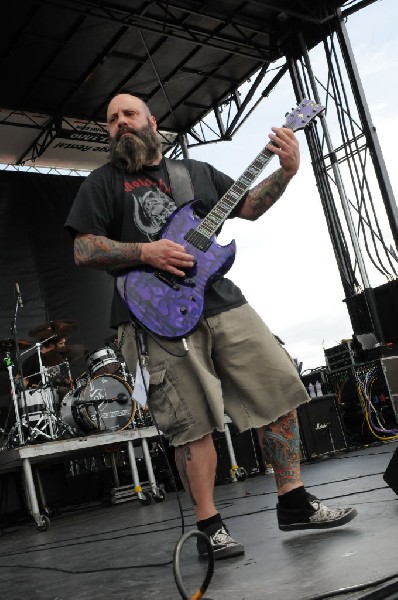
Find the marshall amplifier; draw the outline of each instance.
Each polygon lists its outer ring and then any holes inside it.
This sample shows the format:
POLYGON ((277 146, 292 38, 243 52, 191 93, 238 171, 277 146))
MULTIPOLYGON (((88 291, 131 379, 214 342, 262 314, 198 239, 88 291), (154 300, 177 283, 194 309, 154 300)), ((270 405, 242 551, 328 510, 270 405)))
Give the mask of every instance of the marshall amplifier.
POLYGON ((305 454, 308 459, 346 449, 347 445, 336 400, 336 394, 328 394, 312 398, 308 403, 300 405, 297 410, 302 444, 305 454))

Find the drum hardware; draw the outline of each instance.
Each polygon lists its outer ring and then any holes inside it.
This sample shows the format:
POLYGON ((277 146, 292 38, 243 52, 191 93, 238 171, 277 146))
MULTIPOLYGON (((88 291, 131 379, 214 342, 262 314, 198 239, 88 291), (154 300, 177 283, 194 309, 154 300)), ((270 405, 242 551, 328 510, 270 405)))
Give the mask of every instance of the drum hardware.
POLYGON ((73 385, 72 374, 71 375, 70 365, 68 360, 64 360, 63 362, 58 365, 53 366, 44 368, 46 380, 47 384, 50 384, 54 387, 64 387, 72 389, 73 385))
POLYGON ((26 390, 26 400, 27 410, 24 409, 23 403, 20 403, 22 425, 27 426, 28 421, 31 426, 31 432, 29 436, 29 440, 36 440, 37 438, 54 439, 58 438, 57 425, 58 418, 56 412, 56 406, 59 405, 58 392, 50 383, 40 387, 26 390))
POLYGON ((149 409, 147 406, 143 407, 137 402, 136 408, 136 412, 134 418, 134 428, 141 428, 150 427, 154 425, 152 417, 149 409))
MULTIPOLYGON (((7 360, 9 364, 9 376, 16 420, 15 424, 12 429, 8 432, 6 446, 11 447, 34 441, 44 441, 57 439, 67 431, 70 436, 71 433, 59 417, 59 395, 58 388, 64 384, 69 388, 71 384, 71 374, 68 360, 63 358, 60 364, 52 366, 44 366, 43 361, 50 355, 49 363, 55 362, 53 351, 42 353, 41 348, 46 340, 41 342, 25 344, 26 350, 19 355, 33 351, 37 352, 39 371, 29 374, 29 378, 40 375, 40 382, 38 386, 26 388, 22 377, 15 381, 12 374, 12 362, 9 354, 7 360)), ((71 352, 68 347, 65 354, 74 358, 77 354, 74 346, 71 352)), ((84 351, 78 345, 77 352, 83 355, 84 351)), ((6 343, 9 348, 10 343, 6 343)), ((22 368, 18 371, 22 373, 22 368)))
MULTIPOLYGON (((22 426, 18 406, 18 401, 16 387, 14 380, 12 371, 13 367, 13 363, 11 357, 10 352, 6 351, 4 355, 3 363, 8 372, 9 381, 10 381, 11 394, 12 400, 14 407, 15 420, 16 420, 14 428, 17 434, 17 439, 19 444, 22 445, 24 442, 24 438, 22 430, 22 426)), ((21 389, 22 396, 26 405, 25 389, 22 381, 21 380, 22 391, 21 389)))
POLYGON ((125 362, 120 362, 120 367, 118 373, 119 376, 126 381, 127 381, 130 386, 130 387, 134 388, 134 378, 128 369, 125 362))
POLYGON ((79 389, 88 385, 89 381, 89 377, 86 371, 77 376, 73 382, 73 386, 75 389, 79 389))
POLYGON ((114 402, 118 402, 118 404, 122 404, 127 403, 127 398, 122 394, 123 400, 121 400, 118 398, 103 398, 95 400, 76 400, 74 403, 74 407, 77 409, 78 413, 82 407, 81 415, 87 413, 88 419, 90 425, 95 423, 93 417, 95 417, 97 428, 99 430, 101 430, 102 418, 99 407, 105 404, 110 404, 114 402), (94 413, 87 411, 90 406, 94 407, 94 413))

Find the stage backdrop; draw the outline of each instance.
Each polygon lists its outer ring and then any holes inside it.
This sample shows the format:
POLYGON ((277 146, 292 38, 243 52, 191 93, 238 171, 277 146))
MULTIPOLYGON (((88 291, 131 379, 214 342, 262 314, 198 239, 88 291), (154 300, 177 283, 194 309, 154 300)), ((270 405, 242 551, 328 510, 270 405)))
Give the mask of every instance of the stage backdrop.
MULTIPOLYGON (((60 319, 76 321, 77 327, 67 342, 83 344, 91 351, 104 347, 106 339, 114 333, 109 327, 110 306, 113 287, 112 278, 103 272, 76 267, 73 260, 73 241, 63 226, 77 191, 83 180, 79 177, 0 171, 0 339, 9 338, 15 311, 15 282, 19 283, 24 307, 19 309, 16 322, 18 339, 29 338, 28 331, 48 321, 60 319)), ((6 373, 0 368, 0 395, 7 388, 6 373)), ((76 365, 73 370, 81 369, 83 365, 76 365)))

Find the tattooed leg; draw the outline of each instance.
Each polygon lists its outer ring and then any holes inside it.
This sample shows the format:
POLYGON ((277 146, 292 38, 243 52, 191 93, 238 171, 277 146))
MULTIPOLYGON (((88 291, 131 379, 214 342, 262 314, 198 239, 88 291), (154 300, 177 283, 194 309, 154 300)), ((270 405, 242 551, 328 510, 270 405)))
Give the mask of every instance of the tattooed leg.
POLYGON ((211 434, 209 434, 200 439, 182 446, 176 447, 175 452, 176 465, 183 485, 185 490, 190 496, 193 503, 195 512, 198 520, 202 520, 210 517, 216 514, 217 510, 213 500, 213 496, 217 458, 211 434))
POLYGON ((187 463, 192 461, 191 447, 188 443, 187 445, 176 448, 175 452, 175 456, 176 464, 180 477, 181 481, 186 492, 190 495, 193 505, 196 506, 196 502, 191 489, 189 480, 187 474, 187 463))
POLYGON ((294 410, 281 417, 275 422, 268 425, 264 428, 263 443, 263 449, 267 463, 271 463, 274 470, 278 492, 279 496, 298 487, 303 485, 300 476, 300 445, 299 430, 296 410, 294 410))

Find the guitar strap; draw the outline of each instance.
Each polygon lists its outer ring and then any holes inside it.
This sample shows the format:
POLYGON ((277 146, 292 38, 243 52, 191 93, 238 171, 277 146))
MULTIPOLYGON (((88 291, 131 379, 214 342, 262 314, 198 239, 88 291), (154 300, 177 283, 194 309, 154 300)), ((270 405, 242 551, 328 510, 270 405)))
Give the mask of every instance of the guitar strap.
POLYGON ((179 160, 173 160, 165 157, 165 163, 169 178, 173 197, 178 207, 194 199, 194 191, 189 171, 183 162, 179 160))

